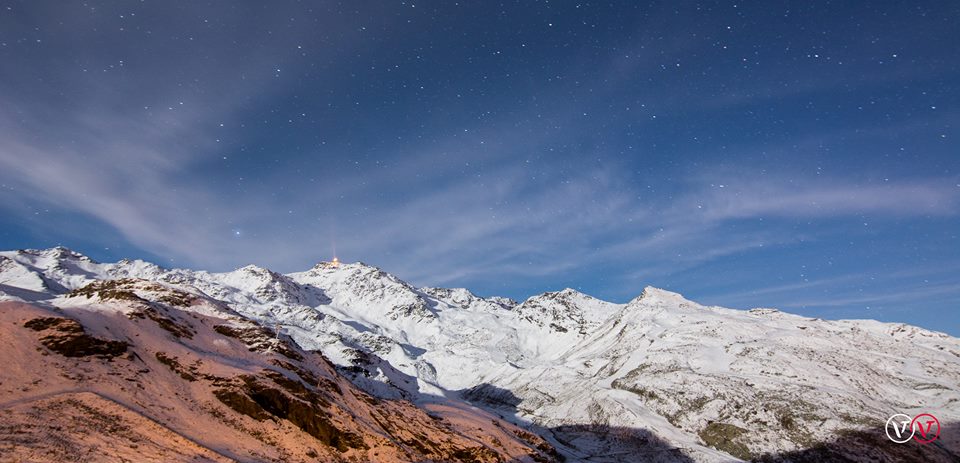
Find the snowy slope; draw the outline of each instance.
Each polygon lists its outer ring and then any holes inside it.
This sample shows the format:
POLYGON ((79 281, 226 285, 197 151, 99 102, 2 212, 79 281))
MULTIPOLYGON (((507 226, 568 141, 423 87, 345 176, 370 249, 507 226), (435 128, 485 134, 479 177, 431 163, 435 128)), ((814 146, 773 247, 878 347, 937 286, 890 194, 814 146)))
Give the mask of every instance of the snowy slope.
POLYGON ((0 461, 209 461, 450 462, 551 461, 554 454, 544 441, 485 412, 455 400, 425 407, 371 397, 342 377, 322 355, 304 351, 287 339, 233 313, 225 304, 197 293, 146 280, 123 279, 96 281, 54 301, 52 306, 0 301, 0 346, 6 362, 0 372, 0 461))
MULTIPOLYGON (((933 411, 944 423, 960 421, 960 342, 955 338, 909 326, 868 321, 825 321, 786 314, 768 309, 743 311, 701 306, 670 292, 650 288, 555 362, 487 379, 517 396, 520 413, 547 427, 584 422, 609 426, 651 428, 673 446, 699 453, 698 442, 717 441, 715 434, 726 435, 716 447, 742 458, 756 457, 765 453, 798 450, 835 438, 838 430, 868 428, 883 430, 885 419, 897 411, 910 414, 933 411)), ((484 390, 475 391, 474 397, 483 401, 484 390)))
MULTIPOLYGON (((893 413, 934 412, 944 423, 960 423, 960 340, 907 325, 861 320, 831 321, 809 319, 765 308, 744 311, 702 306, 673 293, 649 287, 629 304, 608 303, 570 289, 536 295, 520 303, 503 298, 482 298, 465 289, 416 288, 372 265, 321 263, 306 271, 284 275, 251 265, 225 274, 165 268, 137 260, 102 265, 62 247, 48 250, 0 252, 0 299, 38 301, 55 306, 68 298, 65 293, 100 279, 135 278, 158 282, 211 299, 241 316, 288 335, 304 348, 322 351, 352 382, 378 397, 407 399, 434 407, 460 395, 546 437, 572 460, 622 461, 623 455, 640 455, 649 460, 725 461, 807 449, 835 440, 840 433, 871 435, 893 413)), ((923 456, 931 461, 949 461, 957 455, 958 436, 945 436, 923 456)), ((880 459, 898 457, 889 446, 850 445, 841 454, 878 446, 880 459)))

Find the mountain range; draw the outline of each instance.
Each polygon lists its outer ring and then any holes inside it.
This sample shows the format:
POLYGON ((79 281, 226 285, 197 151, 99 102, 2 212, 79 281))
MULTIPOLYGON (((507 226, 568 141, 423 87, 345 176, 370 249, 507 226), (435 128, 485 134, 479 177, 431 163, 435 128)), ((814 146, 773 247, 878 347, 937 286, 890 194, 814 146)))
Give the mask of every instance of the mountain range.
POLYGON ((12 460, 58 460, 67 455, 106 456, 114 460, 209 461, 698 461, 960 461, 960 339, 909 325, 868 320, 826 320, 798 316, 767 308, 737 310, 699 305, 674 292, 648 287, 625 305, 603 301, 569 288, 516 301, 500 297, 482 297, 462 288, 417 288, 376 267, 360 263, 321 262, 306 271, 283 274, 253 265, 222 273, 166 268, 136 259, 102 264, 67 248, 0 252, 0 325, 7 368, 0 370, 0 454, 12 460), (887 439, 883 425, 892 414, 935 414, 944 429, 932 444, 896 444, 887 439))

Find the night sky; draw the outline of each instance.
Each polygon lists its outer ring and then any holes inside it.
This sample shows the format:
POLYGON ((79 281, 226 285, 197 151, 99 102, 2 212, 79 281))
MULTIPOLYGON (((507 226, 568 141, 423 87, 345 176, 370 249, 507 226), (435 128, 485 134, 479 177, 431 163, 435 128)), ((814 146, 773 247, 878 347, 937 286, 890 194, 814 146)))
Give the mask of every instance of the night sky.
POLYGON ((365 261, 418 285, 465 286, 480 294, 519 298, 568 286, 618 303, 638 295, 646 284, 674 290, 702 303, 744 308, 771 307, 822 318, 871 318, 912 323, 960 336, 960 2, 950 1, 796 2, 357 1, 325 2, 27 1, 0 1, 0 249, 67 246, 103 261, 138 257, 165 265, 224 271, 252 262, 282 272, 303 270, 321 260, 365 261))

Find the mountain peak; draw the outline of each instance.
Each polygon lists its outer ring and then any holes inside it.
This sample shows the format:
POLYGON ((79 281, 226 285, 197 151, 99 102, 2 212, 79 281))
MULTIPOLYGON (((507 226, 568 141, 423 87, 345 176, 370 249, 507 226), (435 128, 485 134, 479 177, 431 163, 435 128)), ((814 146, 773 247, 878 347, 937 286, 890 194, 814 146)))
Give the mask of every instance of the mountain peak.
POLYGON ((244 271, 248 272, 257 273, 269 272, 269 270, 259 266, 255 264, 249 264, 242 267, 236 269, 236 271, 244 271))
POLYGON ((27 254, 39 257, 43 257, 60 260, 65 259, 77 260, 87 262, 95 262, 87 256, 61 245, 59 245, 54 247, 46 249, 29 249, 17 251, 21 254, 27 254))
POLYGON ((379 267, 360 261, 354 262, 344 262, 334 257, 333 260, 327 261, 320 261, 311 268, 319 270, 322 269, 328 270, 339 269, 367 269, 371 270, 382 271, 379 267))
POLYGON ((554 331, 566 332, 572 330, 584 335, 590 327, 598 324, 615 312, 619 305, 599 300, 593 297, 571 288, 566 288, 562 290, 543 293, 529 298, 515 308, 522 318, 540 326, 549 326, 554 331))
POLYGON ((434 314, 429 309, 429 304, 414 287, 393 275, 379 268, 362 262, 333 264, 332 262, 322 262, 305 272, 292 273, 287 276, 299 284, 312 286, 322 289, 335 303, 344 307, 355 308, 373 312, 366 315, 378 316, 385 313, 392 320, 402 317, 411 317, 420 319, 433 318, 434 314))
POLYGON ((252 264, 248 264, 229 273, 239 277, 246 278, 252 277, 259 280, 276 281, 283 280, 284 276, 267 268, 252 264))
POLYGON ((687 299, 682 295, 678 293, 651 286, 646 286, 641 294, 629 302, 628 305, 636 305, 640 304, 647 305, 657 305, 666 304, 685 307, 686 306, 699 305, 687 299))
POLYGON ((429 287, 424 287, 419 290, 436 298, 454 301, 461 304, 468 304, 474 300, 481 299, 466 288, 451 288, 429 287))
POLYGON ((331 261, 321 261, 314 265, 313 269, 334 269, 347 264, 342 263, 337 260, 331 261))
POLYGON ((568 287, 555 293, 559 296, 568 297, 581 297, 585 298, 594 299, 593 297, 578 290, 568 287))
POLYGON ((550 291, 538 294, 530 297, 525 300, 524 303, 530 302, 530 303, 547 300, 555 300, 559 299, 568 300, 572 298, 585 298, 594 299, 593 297, 572 288, 565 288, 558 291, 550 291))

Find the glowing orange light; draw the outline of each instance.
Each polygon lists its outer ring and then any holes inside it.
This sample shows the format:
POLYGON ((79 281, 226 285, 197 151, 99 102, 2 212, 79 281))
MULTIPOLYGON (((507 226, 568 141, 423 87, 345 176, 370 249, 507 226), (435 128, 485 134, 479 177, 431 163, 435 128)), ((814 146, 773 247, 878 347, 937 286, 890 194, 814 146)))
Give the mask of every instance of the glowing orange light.
POLYGON ((339 261, 337 257, 334 257, 331 263, 334 267, 338 267, 340 262, 339 261))

